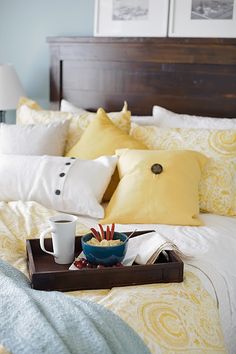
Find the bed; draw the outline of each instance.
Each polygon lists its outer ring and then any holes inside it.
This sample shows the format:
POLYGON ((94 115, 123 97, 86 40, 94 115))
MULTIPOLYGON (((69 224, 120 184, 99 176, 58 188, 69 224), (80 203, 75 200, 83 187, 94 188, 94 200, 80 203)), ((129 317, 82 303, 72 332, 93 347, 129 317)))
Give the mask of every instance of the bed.
MULTIPOLYGON (((52 110, 58 110, 62 99, 69 101, 74 105, 94 112, 101 106, 108 112, 119 111, 123 101, 127 101, 133 116, 152 116, 152 106, 159 105, 173 112, 209 117, 236 118, 236 41, 232 39, 109 38, 49 37, 48 41, 50 48, 50 98, 52 110)), ((157 230, 179 246, 182 251, 191 254, 195 258, 185 263, 185 281, 180 284, 155 284, 91 291, 80 291, 69 294, 76 298, 90 300, 106 307, 116 314, 135 330, 152 353, 235 353, 236 307, 236 290, 235 259, 236 245, 235 236, 236 220, 234 216, 225 216, 212 213, 202 213, 203 226, 176 226, 150 222, 145 224, 118 223, 117 229, 123 231, 152 229, 157 230)), ((38 238, 49 216, 54 215, 55 211, 35 202, 12 201, 0 203, 1 231, 0 254, 2 258, 26 274, 25 238, 38 238)), ((99 218, 80 216, 77 230, 78 234, 86 233, 89 228, 97 224, 99 218)))

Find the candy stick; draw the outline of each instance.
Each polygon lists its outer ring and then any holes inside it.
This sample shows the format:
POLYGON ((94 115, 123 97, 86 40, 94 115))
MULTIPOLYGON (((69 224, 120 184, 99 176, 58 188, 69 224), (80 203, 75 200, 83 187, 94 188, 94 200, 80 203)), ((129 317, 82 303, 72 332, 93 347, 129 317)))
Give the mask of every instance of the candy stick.
POLYGON ((101 241, 101 237, 99 233, 100 232, 98 232, 93 228, 90 229, 93 234, 98 241, 101 241))
POLYGON ((111 232, 110 239, 113 240, 114 232, 115 228, 115 224, 113 223, 111 227, 111 232))
POLYGON ((107 226, 106 233, 106 240, 110 240, 110 230, 109 226, 107 226))
POLYGON ((103 228, 101 224, 98 224, 99 227, 101 232, 100 231, 101 237, 101 239, 105 239, 105 234, 103 228))

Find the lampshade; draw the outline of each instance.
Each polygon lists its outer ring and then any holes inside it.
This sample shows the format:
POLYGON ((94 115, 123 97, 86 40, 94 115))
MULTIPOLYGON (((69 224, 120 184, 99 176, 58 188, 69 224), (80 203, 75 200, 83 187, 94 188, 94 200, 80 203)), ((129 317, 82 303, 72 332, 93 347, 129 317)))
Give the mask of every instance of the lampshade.
POLYGON ((18 101, 20 97, 25 95, 25 93, 17 74, 15 70, 12 65, 8 64, 0 64, 0 111, 4 111, 12 109, 16 109, 18 101))

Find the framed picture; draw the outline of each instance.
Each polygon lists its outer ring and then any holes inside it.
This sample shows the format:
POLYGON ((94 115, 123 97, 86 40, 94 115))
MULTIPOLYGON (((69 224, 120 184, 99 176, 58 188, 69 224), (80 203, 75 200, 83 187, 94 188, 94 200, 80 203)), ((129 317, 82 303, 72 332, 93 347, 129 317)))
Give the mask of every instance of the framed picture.
POLYGON ((95 13, 94 36, 113 36, 126 37, 130 36, 141 37, 163 37, 167 36, 168 22, 169 0, 96 0, 95 7, 95 13))
POLYGON ((221 37, 230 38, 236 37, 236 0, 170 0, 170 10, 168 34, 171 37, 221 37))

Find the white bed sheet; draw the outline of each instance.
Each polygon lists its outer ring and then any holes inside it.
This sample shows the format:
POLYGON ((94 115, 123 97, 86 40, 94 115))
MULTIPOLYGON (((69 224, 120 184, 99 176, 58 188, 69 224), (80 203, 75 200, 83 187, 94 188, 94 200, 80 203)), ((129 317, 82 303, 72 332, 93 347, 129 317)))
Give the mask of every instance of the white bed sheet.
MULTIPOLYGON (((167 237, 173 242, 185 253, 193 256, 192 260, 185 264, 185 268, 198 275, 207 291, 218 300, 220 317, 225 338, 225 342, 230 354, 236 354, 236 218, 207 214, 201 214, 201 217, 204 222, 205 226, 198 227, 188 226, 177 226, 154 224, 140 224, 116 225, 116 231, 130 231, 135 229, 142 230, 158 230, 158 232, 167 237)), ((86 217, 80 217, 80 222, 90 228, 95 226, 98 222, 98 220, 86 217)))

